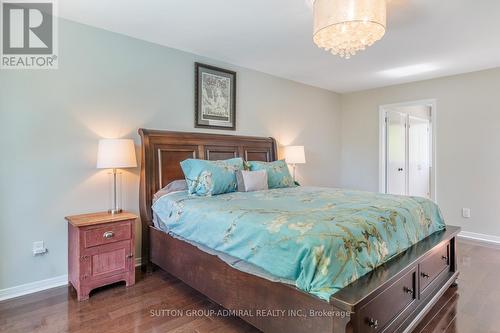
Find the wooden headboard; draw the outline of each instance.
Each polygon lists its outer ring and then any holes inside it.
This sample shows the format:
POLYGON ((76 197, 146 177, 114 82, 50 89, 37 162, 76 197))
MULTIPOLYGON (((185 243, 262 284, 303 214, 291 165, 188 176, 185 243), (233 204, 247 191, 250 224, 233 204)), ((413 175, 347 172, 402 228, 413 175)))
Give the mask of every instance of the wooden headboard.
POLYGON ((277 157, 277 149, 275 140, 271 138, 183 132, 178 132, 143 129, 139 129, 142 143, 142 150, 140 181, 140 212, 142 224, 142 260, 149 258, 149 228, 153 223, 151 206, 154 194, 173 180, 184 179, 184 175, 180 166, 180 162, 188 158, 194 158, 210 160, 218 160, 236 157, 241 157, 245 160, 266 161, 274 161, 277 157))

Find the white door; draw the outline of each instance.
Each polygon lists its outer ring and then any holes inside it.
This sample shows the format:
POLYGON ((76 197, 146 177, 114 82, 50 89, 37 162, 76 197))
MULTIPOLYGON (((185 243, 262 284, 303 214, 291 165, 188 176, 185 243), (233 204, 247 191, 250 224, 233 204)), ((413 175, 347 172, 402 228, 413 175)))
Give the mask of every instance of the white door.
POLYGON ((388 111, 386 115, 386 154, 386 193, 401 195, 407 195, 406 186, 406 119, 407 115, 403 113, 395 111, 388 111))
POLYGON ((431 169, 432 165, 431 156, 431 135, 430 120, 412 115, 403 108, 400 109, 387 111, 385 115, 385 131, 386 135, 385 150, 386 154, 385 163, 385 193, 400 195, 407 195, 431 198, 431 169))
POLYGON ((408 191, 408 195, 430 198, 430 180, 431 165, 430 132, 430 121, 427 119, 423 119, 413 116, 409 116, 408 148, 409 158, 408 178, 409 182, 408 191))

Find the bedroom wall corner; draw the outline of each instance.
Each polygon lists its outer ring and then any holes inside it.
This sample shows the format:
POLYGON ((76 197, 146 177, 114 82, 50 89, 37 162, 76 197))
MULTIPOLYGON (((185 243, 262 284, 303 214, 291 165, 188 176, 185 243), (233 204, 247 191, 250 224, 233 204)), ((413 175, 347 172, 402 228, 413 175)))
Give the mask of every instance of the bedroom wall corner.
MULTIPOLYGON (((275 137, 280 145, 298 144, 306 146, 307 164, 298 166, 298 180, 307 185, 337 185, 339 179, 340 159, 340 96, 332 92, 125 36, 61 19, 59 23, 59 70, 18 70, 0 71, 0 147, 4 157, 0 166, 0 252, 6 254, 0 258, 0 290, 67 275, 67 227, 63 216, 105 210, 108 206, 107 171, 95 169, 98 138, 106 137, 121 137, 134 138, 138 150, 140 144, 137 129, 141 127, 185 131, 202 131, 194 128, 194 62, 197 61, 237 71, 238 75, 237 102, 237 132, 205 130, 202 132, 275 137), (34 257, 31 252, 33 241, 44 240, 50 252, 46 255, 34 257)), ((138 213, 138 193, 139 169, 123 170, 123 207, 133 212, 138 213)), ((140 257, 140 237, 138 233, 136 255, 140 257)))
POLYGON ((378 148, 379 122, 379 106, 389 104, 428 99, 437 99, 437 201, 448 224, 461 226, 465 232, 481 234, 496 237, 500 236, 500 225, 497 220, 500 215, 500 176, 494 171, 500 169, 500 155, 491 147, 496 147, 500 142, 500 133, 498 125, 500 121, 498 86, 500 86, 500 68, 364 91, 341 95, 342 116, 341 121, 341 179, 340 184, 344 187, 378 192, 379 159, 378 148), (472 217, 468 219, 462 217, 461 212, 464 207, 471 208, 472 217))

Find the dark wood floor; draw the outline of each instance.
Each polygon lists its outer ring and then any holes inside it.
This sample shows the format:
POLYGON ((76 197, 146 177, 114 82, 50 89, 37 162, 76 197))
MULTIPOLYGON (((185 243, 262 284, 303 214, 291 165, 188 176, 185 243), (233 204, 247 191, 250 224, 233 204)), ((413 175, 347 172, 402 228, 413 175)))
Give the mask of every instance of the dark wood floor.
MULTIPOLYGON (((93 293, 89 301, 77 302, 75 292, 69 287, 61 287, 2 302, 0 302, 0 332, 92 332, 242 332, 259 332, 238 318, 218 316, 203 316, 210 310, 222 310, 200 294, 162 271, 157 271, 152 274, 144 275, 138 271, 136 286, 128 288, 118 285, 102 288, 93 293), (191 316, 181 316, 180 312, 187 313, 202 309, 205 313, 195 313, 191 316), (167 310, 181 310, 176 313, 167 310)), ((458 280, 459 286, 448 290, 415 331, 420 333, 439 332, 467 332, 496 333, 500 331, 500 247, 487 247, 462 241, 459 244, 459 261, 461 274, 458 280)))

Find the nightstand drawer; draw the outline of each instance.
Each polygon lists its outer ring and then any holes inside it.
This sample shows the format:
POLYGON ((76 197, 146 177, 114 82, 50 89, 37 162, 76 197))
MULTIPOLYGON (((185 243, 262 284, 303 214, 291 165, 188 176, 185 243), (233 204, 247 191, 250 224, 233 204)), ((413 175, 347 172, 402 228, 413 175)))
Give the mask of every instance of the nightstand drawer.
POLYGON ((132 231, 132 224, 129 220, 128 222, 112 223, 103 226, 95 227, 90 227, 84 231, 84 244, 85 248, 116 242, 121 241, 127 240, 131 239, 132 231))

